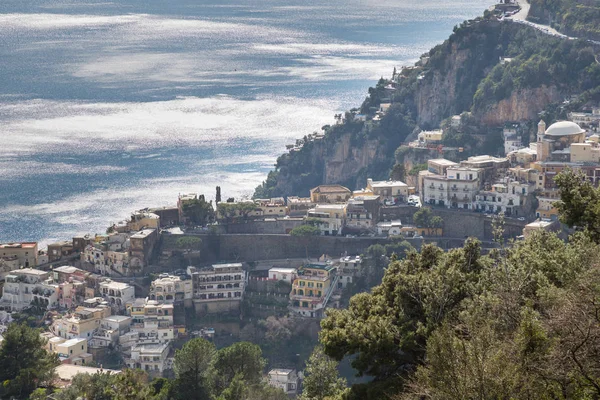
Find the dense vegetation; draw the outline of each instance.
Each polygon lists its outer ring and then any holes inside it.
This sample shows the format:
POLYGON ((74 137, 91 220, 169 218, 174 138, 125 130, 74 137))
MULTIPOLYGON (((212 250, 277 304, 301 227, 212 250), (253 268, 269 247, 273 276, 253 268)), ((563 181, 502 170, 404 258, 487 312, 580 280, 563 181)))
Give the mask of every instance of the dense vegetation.
MULTIPOLYGON (((350 110, 335 125, 323 127, 324 138, 315 141, 311 136, 298 141, 298 150, 280 156, 273 170, 255 192, 255 197, 267 197, 291 195, 305 196, 311 188, 324 182, 325 163, 344 137, 356 149, 377 148, 377 154, 372 163, 359 171, 345 182, 326 182, 343 184, 352 189, 364 184, 366 178, 382 179, 405 176, 407 171, 401 169, 402 160, 394 157, 394 152, 415 130, 436 128, 438 121, 455 114, 472 111, 467 129, 460 132, 451 131, 444 145, 466 147, 473 152, 498 150, 498 140, 475 141, 473 134, 492 136, 493 131, 481 122, 481 118, 503 99, 522 89, 553 87, 562 95, 578 94, 583 102, 600 102, 600 65, 594 59, 594 49, 591 43, 557 38, 517 23, 499 22, 487 11, 485 17, 461 24, 448 39, 428 52, 429 60, 426 64, 418 62, 415 68, 396 71, 394 81, 382 79, 373 87, 359 109, 350 110), (428 90, 447 81, 452 85, 436 95, 443 96, 443 105, 433 120, 418 126, 420 107, 417 103, 422 90, 428 90), (392 102, 391 106, 380 121, 371 121, 374 113, 382 102, 392 102), (367 116, 367 121, 355 119, 357 112, 367 116), (394 92, 385 88, 391 83, 397 86, 394 92), (510 58, 511 62, 499 63, 502 57, 510 58)), ((560 109, 558 114, 553 112, 545 116, 549 123, 566 110, 560 109)), ((571 3, 575 0, 536 0, 548 2, 571 3)))
MULTIPOLYGON (((600 280, 598 223, 600 216, 600 190, 593 188, 580 176, 567 171, 557 179, 562 194, 561 209, 563 222, 578 226, 578 231, 565 243, 552 233, 538 231, 526 239, 498 249, 484 256, 477 241, 469 239, 463 247, 446 253, 432 245, 424 246, 420 253, 412 252, 403 260, 390 262, 381 284, 368 293, 361 293, 351 298, 349 308, 341 310, 330 310, 322 323, 320 341, 325 353, 338 361, 350 356, 357 374, 371 376, 373 381, 365 385, 354 385, 351 391, 336 398, 376 399, 388 397, 398 399, 586 399, 600 397, 600 280)), ((496 225, 500 239, 501 224, 496 225)))
POLYGON ((558 30, 579 37, 600 39, 600 1, 596 0, 530 0, 531 8, 529 15, 530 20, 540 21, 544 23, 549 23, 558 30))
POLYGON ((38 331, 23 325, 14 324, 9 327, 5 341, 0 348, 0 367, 4 369, 2 399, 12 395, 17 399, 45 399, 50 394, 57 400, 199 400, 284 400, 288 398, 283 391, 267 385, 263 380, 263 371, 266 364, 259 346, 246 342, 239 342, 218 351, 212 343, 200 338, 189 340, 175 355, 175 379, 160 378, 152 379, 143 370, 127 369, 118 374, 107 372, 99 372, 93 375, 79 374, 75 376, 70 387, 63 390, 53 388, 54 367, 58 366, 58 359, 56 355, 48 353, 42 348, 42 341, 38 331))
POLYGON ((479 85, 473 100, 473 111, 477 114, 485 111, 490 105, 507 98, 515 91, 530 88, 555 86, 559 88, 561 92, 581 94, 598 88, 600 84, 600 65, 596 62, 593 48, 587 42, 566 40, 542 34, 532 29, 521 29, 512 37, 504 52, 505 57, 509 57, 512 61, 502 64, 497 64, 479 85))

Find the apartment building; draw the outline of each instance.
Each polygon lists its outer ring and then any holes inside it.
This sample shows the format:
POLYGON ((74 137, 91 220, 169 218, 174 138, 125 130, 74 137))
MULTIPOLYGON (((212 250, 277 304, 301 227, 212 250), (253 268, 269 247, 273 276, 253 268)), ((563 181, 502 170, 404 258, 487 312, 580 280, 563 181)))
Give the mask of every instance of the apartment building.
POLYGON ((385 181, 373 181, 370 177, 367 181, 367 185, 366 190, 372 192, 374 195, 379 196, 381 202, 387 201, 402 201, 407 200, 408 196, 414 192, 414 188, 410 188, 407 184, 401 181, 395 181, 391 180, 385 181))
POLYGON ((346 218, 345 225, 348 230, 357 232, 373 230, 375 225, 379 220, 380 200, 379 202, 380 197, 375 195, 364 195, 349 199, 346 210, 346 218))
POLYGON ((306 317, 321 318, 325 308, 338 281, 337 268, 329 262, 325 264, 310 264, 303 266, 298 269, 298 276, 294 279, 290 296, 291 304, 290 311, 298 315, 306 317))
POLYGON ((38 253, 38 242, 23 242, 21 243, 12 243, 0 244, 0 257, 11 257, 15 256, 18 260, 20 267, 30 268, 38 265, 37 259, 38 253))
POLYGON ((132 347, 131 352, 131 357, 124 360, 126 364, 129 368, 134 368, 141 369, 154 376, 160 376, 166 368, 167 364, 167 359, 170 347, 168 343, 162 343, 158 344, 143 344, 132 347))
POLYGON ((216 264, 210 267, 202 269, 197 269, 193 267, 188 267, 188 275, 192 275, 193 293, 193 302, 197 313, 201 314, 238 311, 243 297, 247 280, 247 275, 243 268, 241 263, 232 263, 230 264, 216 264))
POLYGON ((339 278, 338 283, 338 288, 345 288, 354 281, 354 279, 360 272, 362 261, 360 256, 347 256, 341 258, 337 266, 337 270, 339 278))
POLYGON ((312 202, 311 198, 303 198, 295 196, 288 196, 287 199, 287 204, 289 211, 289 216, 305 216, 308 210, 313 208, 316 204, 312 202))
POLYGON ((59 285, 55 283, 51 277, 49 272, 28 268, 11 271, 5 278, 2 297, 0 300, 0 307, 12 311, 19 311, 30 306, 36 306, 45 309, 49 309, 58 306, 59 289, 59 285))
POLYGON ((102 319, 100 322, 100 326, 94 333, 91 341, 90 342, 90 347, 96 348, 100 348, 112 346, 116 346, 119 342, 121 337, 129 332, 130 330, 132 319, 130 316, 116 315, 112 315, 102 319))
POLYGON ((129 263, 131 268, 136 272, 140 272, 143 267, 147 266, 150 261, 154 248, 158 240, 158 229, 145 229, 130 236, 130 246, 129 250, 130 258, 129 263))
POLYGON ((94 333, 101 325, 101 320, 111 315, 111 310, 109 306, 105 304, 98 304, 94 307, 89 307, 79 306, 74 312, 54 321, 50 330, 57 336, 67 339, 80 338, 87 339, 91 339, 94 333))
POLYGON ((530 200, 533 193, 534 185, 526 182, 512 181, 508 180, 492 185, 491 190, 481 191, 476 195, 476 210, 485 212, 502 213, 507 216, 523 216, 528 213, 530 206, 530 200))
POLYGON ((183 277, 170 275, 161 277, 153 281, 151 284, 149 295, 149 299, 154 300, 168 304, 184 304, 187 306, 191 306, 193 297, 193 281, 186 276, 183 277))
POLYGON ((129 220, 123 221, 119 223, 114 226, 115 230, 120 233, 135 232, 140 231, 144 229, 160 229, 160 218, 158 215, 147 210, 138 210, 132 214, 129 220))
POLYGON ((340 185, 321 185, 317 187, 310 190, 310 198, 313 203, 341 203, 345 202, 352 196, 352 192, 347 188, 340 185))
POLYGON ((99 284, 99 290, 100 294, 110 305, 116 311, 124 310, 127 303, 135 301, 135 288, 127 283, 117 282, 107 279, 99 284))
POLYGON ((469 210, 474 209, 474 205, 475 197, 480 188, 481 180, 481 170, 477 168, 472 168, 460 166, 448 166, 446 169, 446 175, 437 175, 435 174, 423 176, 423 185, 422 202, 432 205, 439 205, 448 208, 460 208, 469 210))
POLYGON ((347 208, 347 203, 339 204, 330 204, 326 203, 324 204, 319 204, 314 208, 308 211, 307 216, 309 218, 314 218, 320 220, 320 223, 316 226, 321 230, 321 234, 328 236, 330 235, 334 236, 342 234, 342 230, 345 224, 347 208))
POLYGON ((139 333, 139 339, 138 343, 166 343, 174 339, 175 335, 174 326, 174 309, 173 304, 166 304, 153 300, 147 300, 142 298, 138 298, 127 305, 128 314, 132 317, 131 326, 131 331, 139 333))
POLYGON ((299 378, 297 373, 295 369, 283 369, 277 368, 269 371, 268 376, 268 384, 273 387, 281 389, 289 396, 294 396, 298 393, 299 385, 299 378))

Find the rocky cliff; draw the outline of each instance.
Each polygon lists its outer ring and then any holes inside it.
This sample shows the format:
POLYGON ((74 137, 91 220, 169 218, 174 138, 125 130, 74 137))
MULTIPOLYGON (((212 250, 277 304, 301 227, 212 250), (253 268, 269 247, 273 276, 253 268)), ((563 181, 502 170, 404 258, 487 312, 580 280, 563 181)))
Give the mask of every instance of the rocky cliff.
POLYGON ((502 146, 483 146, 488 140, 484 138, 506 122, 518 121, 532 124, 549 105, 557 105, 567 95, 577 93, 588 98, 600 97, 600 65, 595 61, 594 52, 587 42, 558 39, 521 24, 499 21, 493 16, 487 15, 483 18, 463 23, 445 42, 435 47, 413 67, 394 73, 392 79, 379 81, 360 108, 361 113, 367 114, 367 121, 359 121, 349 111, 341 123, 325 128, 324 136, 308 137, 301 146, 277 160, 276 168, 256 191, 255 196, 260 197, 295 195, 306 196, 311 188, 324 183, 339 183, 354 189, 365 185, 366 178, 387 179, 395 162, 405 163, 407 173, 421 159, 406 163, 394 157, 395 149, 420 129, 431 129, 439 127, 441 122, 453 115, 469 112, 469 132, 463 132, 446 144, 452 146, 482 146, 481 151, 491 149, 496 152, 502 146), (374 114, 382 102, 392 102, 391 106, 379 121, 374 114))
POLYGON ((502 100, 495 104, 480 117, 481 122, 487 125, 500 125, 507 121, 525 121, 537 119, 540 111, 545 109, 550 104, 561 101, 566 96, 555 86, 544 86, 537 88, 520 90, 512 93, 508 99, 502 100))

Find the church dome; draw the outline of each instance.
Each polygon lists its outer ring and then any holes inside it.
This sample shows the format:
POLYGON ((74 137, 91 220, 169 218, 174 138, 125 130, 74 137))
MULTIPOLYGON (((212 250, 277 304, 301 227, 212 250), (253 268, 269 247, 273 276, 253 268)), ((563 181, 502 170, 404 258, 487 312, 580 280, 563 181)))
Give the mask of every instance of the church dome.
POLYGON ((580 134, 585 132, 579 125, 573 122, 569 121, 559 121, 549 126, 544 135, 557 137, 564 136, 568 136, 573 135, 580 134))

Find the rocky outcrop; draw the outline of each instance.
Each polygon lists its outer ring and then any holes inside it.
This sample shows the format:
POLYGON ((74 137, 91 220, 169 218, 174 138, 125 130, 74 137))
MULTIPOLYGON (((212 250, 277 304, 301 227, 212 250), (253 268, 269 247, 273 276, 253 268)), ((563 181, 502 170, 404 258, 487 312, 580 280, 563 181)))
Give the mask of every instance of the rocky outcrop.
POLYGON ((547 87, 546 85, 538 88, 526 89, 513 92, 510 97, 499 102, 491 106, 480 118, 482 123, 486 125, 500 125, 507 121, 524 121, 533 120, 537 118, 540 111, 550 104, 559 101, 565 97, 556 86, 547 87))
POLYGON ((417 122, 419 126, 427 128, 438 126, 442 119, 454 114, 458 114, 465 110, 459 109, 456 101, 457 97, 456 89, 458 85, 458 72, 469 58, 467 50, 458 50, 458 44, 454 43, 451 47, 451 51, 452 57, 447 60, 444 70, 435 70, 424 74, 423 78, 419 80, 418 90, 416 91, 415 102, 417 106, 418 121, 417 122))
POLYGON ((361 146, 351 145, 351 138, 348 134, 339 139, 332 153, 327 155, 327 159, 324 160, 325 166, 324 183, 328 184, 332 183, 347 182, 357 176, 360 170, 367 167, 375 160, 380 149, 380 145, 379 141, 367 140, 361 146))

